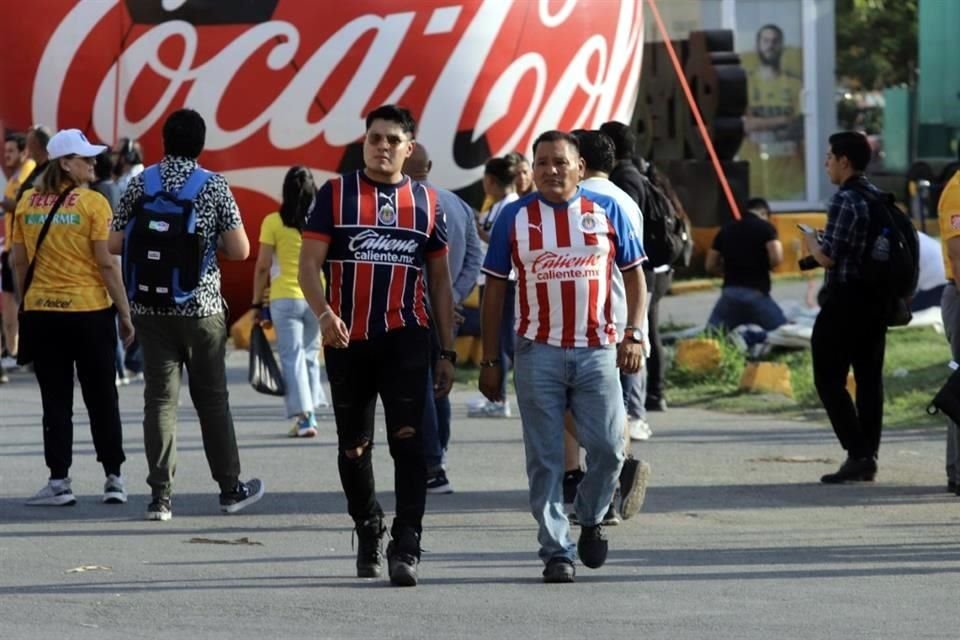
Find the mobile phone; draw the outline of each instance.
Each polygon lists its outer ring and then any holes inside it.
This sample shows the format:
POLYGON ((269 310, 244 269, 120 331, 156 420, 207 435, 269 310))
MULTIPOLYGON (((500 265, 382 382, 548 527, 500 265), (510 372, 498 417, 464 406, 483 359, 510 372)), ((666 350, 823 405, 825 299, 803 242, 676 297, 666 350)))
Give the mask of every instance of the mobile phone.
POLYGON ((801 231, 808 234, 815 233, 814 229, 808 225, 801 223, 800 223, 796 225, 801 231))

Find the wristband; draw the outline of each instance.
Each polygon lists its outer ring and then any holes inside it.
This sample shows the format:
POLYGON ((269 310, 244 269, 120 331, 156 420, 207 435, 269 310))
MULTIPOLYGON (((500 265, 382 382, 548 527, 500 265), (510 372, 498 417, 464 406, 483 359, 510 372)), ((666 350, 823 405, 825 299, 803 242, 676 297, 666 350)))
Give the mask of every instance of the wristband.
POLYGON ((262 309, 263 307, 263 303, 261 302, 251 303, 251 308, 254 309, 262 309))
POLYGON ((328 309, 318 316, 318 322, 320 322, 328 315, 332 315, 332 310, 329 306, 328 309))
POLYGON ((481 360, 478 365, 482 368, 489 368, 496 367, 500 365, 500 359, 494 359, 490 360, 481 360))

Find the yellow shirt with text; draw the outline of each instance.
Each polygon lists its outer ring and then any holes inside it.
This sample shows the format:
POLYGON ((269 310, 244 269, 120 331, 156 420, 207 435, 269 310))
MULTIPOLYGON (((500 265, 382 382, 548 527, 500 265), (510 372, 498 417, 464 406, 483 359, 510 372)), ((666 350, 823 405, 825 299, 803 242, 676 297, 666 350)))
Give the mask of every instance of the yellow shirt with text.
POLYGON ((107 308, 112 304, 95 258, 93 241, 107 241, 112 215, 109 203, 101 194, 86 188, 76 188, 66 199, 57 212, 39 252, 35 251, 37 240, 46 218, 57 198, 57 194, 41 194, 32 189, 25 192, 16 209, 13 235, 14 243, 25 244, 28 260, 32 260, 37 256, 33 279, 24 302, 27 311, 93 311, 107 308))
POLYGON ((946 276, 950 280, 954 279, 951 262, 949 258, 947 244, 950 239, 960 236, 960 172, 957 172, 950 180, 942 192, 938 206, 938 218, 941 244, 946 276))
MULTIPOLYGON (((4 190, 4 199, 8 198, 14 200, 20 187, 37 165, 33 159, 27 159, 21 166, 20 170, 15 175, 11 175, 4 190)), ((12 246, 13 241, 12 232, 12 224, 14 212, 4 212, 4 236, 3 251, 9 251, 12 246)))

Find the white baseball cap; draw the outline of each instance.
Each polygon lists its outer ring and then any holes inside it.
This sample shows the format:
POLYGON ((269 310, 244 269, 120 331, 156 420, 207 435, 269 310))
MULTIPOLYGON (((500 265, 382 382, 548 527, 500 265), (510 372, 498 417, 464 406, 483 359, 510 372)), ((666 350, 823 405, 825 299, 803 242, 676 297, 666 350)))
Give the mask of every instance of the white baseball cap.
POLYGON ((72 155, 83 157, 95 157, 108 148, 103 145, 94 145, 89 142, 83 132, 78 129, 64 129, 52 136, 47 145, 47 150, 50 160, 72 155))

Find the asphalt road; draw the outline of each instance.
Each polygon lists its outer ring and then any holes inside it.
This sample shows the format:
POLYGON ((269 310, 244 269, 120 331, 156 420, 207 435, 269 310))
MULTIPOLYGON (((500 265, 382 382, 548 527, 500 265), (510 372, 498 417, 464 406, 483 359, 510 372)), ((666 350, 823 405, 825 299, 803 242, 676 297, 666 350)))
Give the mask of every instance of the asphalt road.
MULTIPOLYGON (((653 439, 637 449, 653 466, 653 482, 641 515, 610 530, 611 552, 607 565, 596 571, 580 567, 576 585, 542 585, 534 522, 528 511, 519 419, 469 420, 463 416, 472 392, 457 392, 450 474, 456 494, 429 497, 420 587, 392 589, 385 580, 355 579, 350 525, 339 486, 331 421, 322 421, 321 436, 311 441, 288 440, 280 400, 254 394, 244 382, 244 353, 230 356, 233 401, 245 478, 255 474, 265 481, 268 493, 260 503, 235 516, 222 516, 202 452, 198 425, 184 389, 179 441, 180 458, 172 521, 144 522, 147 491, 140 427, 142 386, 120 388, 128 461, 123 469, 132 494, 126 506, 100 504, 103 477, 93 455, 85 413, 77 398, 76 458, 72 475, 79 502, 75 507, 28 508, 21 503, 47 480, 42 456, 39 394, 31 375, 19 374, 0 390, 0 635, 1 639, 226 638, 232 640, 302 638, 757 638, 943 638, 955 636, 958 574, 960 570, 960 499, 944 491, 943 431, 900 431, 886 434, 877 483, 823 487, 816 480, 841 460, 831 432, 824 425, 682 410, 655 415, 653 439)), ((375 463, 385 508, 392 508, 392 470, 386 446, 375 449, 375 463)))

